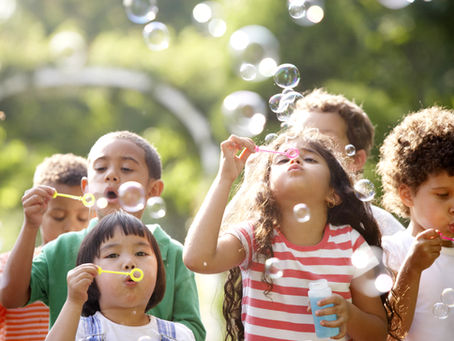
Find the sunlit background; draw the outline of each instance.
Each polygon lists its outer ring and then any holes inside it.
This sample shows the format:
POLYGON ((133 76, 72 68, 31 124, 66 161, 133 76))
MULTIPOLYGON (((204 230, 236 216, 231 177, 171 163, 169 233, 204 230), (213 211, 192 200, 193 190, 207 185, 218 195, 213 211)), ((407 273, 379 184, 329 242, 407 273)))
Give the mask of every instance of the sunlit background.
MULTIPOLYGON (((375 146, 364 175, 373 182, 377 191, 374 201, 380 200, 380 186, 374 172, 378 148, 386 132, 406 113, 435 104, 454 107, 454 66, 453 62, 454 6, 450 0, 354 0, 299 0, 283 1, 261 0, 200 1, 182 0, 98 0, 94 1, 0 0, 0 251, 10 251, 22 223, 21 196, 31 185, 35 166, 50 154, 71 152, 85 156, 95 140, 108 131, 124 129, 139 133, 154 143, 163 158, 165 187, 162 202, 149 203, 144 218, 145 222, 158 222, 175 238, 183 242, 187 228, 217 169, 220 142, 233 133, 252 137, 259 143, 285 123, 287 111, 282 109, 282 103, 299 98, 297 93, 321 86, 334 93, 340 93, 362 105, 376 126, 375 146)), ((220 310, 222 299, 222 275, 197 276, 203 318, 208 330, 208 341, 222 338, 220 310)))

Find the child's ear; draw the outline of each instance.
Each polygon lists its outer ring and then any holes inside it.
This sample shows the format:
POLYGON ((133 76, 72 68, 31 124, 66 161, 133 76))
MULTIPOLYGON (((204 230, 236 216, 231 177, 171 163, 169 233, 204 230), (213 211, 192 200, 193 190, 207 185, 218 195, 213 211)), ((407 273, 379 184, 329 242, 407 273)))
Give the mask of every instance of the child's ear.
POLYGON ((81 183, 81 188, 83 193, 87 193, 88 187, 88 178, 84 176, 83 178, 82 176, 81 183))
POLYGON ((164 184, 162 180, 158 179, 159 180, 150 180, 150 181, 147 187, 147 196, 148 198, 156 196, 160 196, 163 190, 164 186, 164 184))
POLYGON ((412 207, 413 205, 413 198, 412 191, 410 187, 404 184, 401 184, 398 189, 398 193, 400 197, 403 204, 408 207, 412 207))
POLYGON ((342 200, 340 196, 333 190, 331 190, 331 192, 327 197, 326 202, 328 207, 331 208, 332 208, 342 203, 342 200))
POLYGON ((363 149, 359 149, 361 150, 356 151, 355 156, 354 154, 352 165, 351 163, 352 170, 356 173, 361 172, 367 160, 367 154, 365 150, 363 149))

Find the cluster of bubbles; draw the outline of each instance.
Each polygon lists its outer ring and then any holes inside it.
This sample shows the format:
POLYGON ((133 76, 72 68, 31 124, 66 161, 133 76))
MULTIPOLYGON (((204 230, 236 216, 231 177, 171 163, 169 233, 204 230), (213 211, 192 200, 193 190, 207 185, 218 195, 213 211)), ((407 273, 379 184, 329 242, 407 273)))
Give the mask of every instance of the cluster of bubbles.
POLYGON ((145 42, 149 49, 157 51, 166 49, 169 46, 170 36, 167 26, 163 23, 155 20, 159 11, 159 8, 157 4, 157 0, 123 0, 123 5, 127 16, 129 20, 137 24, 145 24, 143 31, 143 37, 145 42))
POLYGON ((454 289, 452 288, 445 288, 442 292, 440 296, 441 300, 441 302, 436 302, 433 306, 432 310, 433 316, 439 319, 446 319, 448 316, 450 312, 451 308, 454 308, 454 289))
POLYGON ((300 83, 300 73, 297 67, 293 64, 285 63, 287 64, 282 64, 276 67, 273 77, 275 84, 281 88, 282 88, 282 92, 271 96, 268 102, 270 110, 275 113, 278 120, 282 122, 286 122, 295 109, 297 102, 304 96, 293 89, 300 83))
MULTIPOLYGON (((150 197, 147 201, 146 198, 144 187, 139 183, 134 181, 129 181, 120 185, 118 192, 118 199, 121 206, 125 211, 134 213, 147 208, 152 219, 158 219, 163 218, 166 214, 166 205, 164 200, 160 196, 150 197)), ((96 199, 94 195, 90 193, 86 193, 80 199, 86 207, 91 207, 95 206, 100 209, 107 207, 109 201, 104 196, 96 199)))

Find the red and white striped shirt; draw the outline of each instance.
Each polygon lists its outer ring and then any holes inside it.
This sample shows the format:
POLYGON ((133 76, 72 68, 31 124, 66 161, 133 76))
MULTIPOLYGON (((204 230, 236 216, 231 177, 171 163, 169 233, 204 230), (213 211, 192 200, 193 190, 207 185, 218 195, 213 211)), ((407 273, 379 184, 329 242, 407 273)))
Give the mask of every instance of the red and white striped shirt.
POLYGON ((242 319, 245 331, 245 340, 251 341, 304 340, 316 340, 315 329, 312 316, 307 310, 309 304, 308 293, 309 282, 315 280, 323 278, 327 280, 333 292, 342 296, 351 303, 350 283, 352 279, 361 275, 376 266, 378 262, 371 249, 362 236, 349 225, 339 226, 327 225, 322 239, 317 245, 309 246, 298 246, 288 241, 283 234, 275 230, 272 245, 274 257, 278 259, 278 268, 283 271, 283 277, 273 278, 273 289, 265 296, 267 285, 261 280, 265 267, 265 261, 262 256, 258 257, 256 252, 253 228, 250 224, 245 224, 226 232, 232 234, 240 240, 246 252, 245 260, 240 264, 242 276, 243 293, 242 304, 242 319), (351 258, 354 251, 359 249, 367 254, 372 256, 367 265, 359 269, 352 265, 351 258))
MULTIPOLYGON (((43 303, 38 301, 24 307, 12 309, 6 309, 0 303, 0 340, 11 341, 11 340, 20 341, 24 340, 31 341, 41 341, 45 339, 48 332, 49 322, 49 308, 43 303)), ((10 253, 10 252, 0 254, 0 276, 3 271, 10 253)), ((41 248, 35 248, 35 256, 40 252, 41 248)))

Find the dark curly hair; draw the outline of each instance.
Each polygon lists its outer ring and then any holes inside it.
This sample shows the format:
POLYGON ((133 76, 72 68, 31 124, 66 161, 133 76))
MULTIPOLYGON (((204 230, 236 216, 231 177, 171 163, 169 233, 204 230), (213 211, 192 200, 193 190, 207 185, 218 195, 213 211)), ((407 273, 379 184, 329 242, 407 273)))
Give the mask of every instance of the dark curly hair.
MULTIPOLYGON (((247 164, 243 180, 227 208, 223 221, 224 228, 246 221, 252 221, 254 226, 255 245, 257 254, 265 259, 273 257, 272 242, 274 228, 278 225, 280 218, 280 211, 271 191, 269 180, 272 158, 268 153, 256 153, 247 164)), ((319 153, 326 162, 330 171, 330 185, 340 198, 341 203, 333 208, 328 208, 327 222, 336 225, 349 224, 362 235, 369 245, 381 247, 381 233, 368 205, 358 199, 352 187, 351 178, 334 152, 333 142, 329 137, 322 135, 313 129, 309 130, 284 132, 266 148, 276 150, 291 137, 303 140, 309 147, 319 153)), ((244 340, 244 327, 241 320, 241 309, 242 291, 241 272, 238 266, 229 271, 224 287, 223 315, 226 321, 226 340, 244 340)), ((264 273, 261 278, 267 285, 266 295, 272 289, 273 283, 264 273)), ((386 306, 387 302, 387 295, 383 294, 382 299, 386 306)), ((386 307, 387 311, 392 314, 393 309, 386 307)))
POLYGON ((409 218, 409 208, 402 203, 398 192, 400 184, 405 184, 416 192, 419 186, 427 180, 430 175, 436 175, 445 170, 450 176, 454 176, 454 111, 437 106, 433 106, 407 115, 386 137, 380 150, 380 160, 377 166, 377 172, 381 177, 384 193, 382 201, 384 207, 402 217, 409 218))

